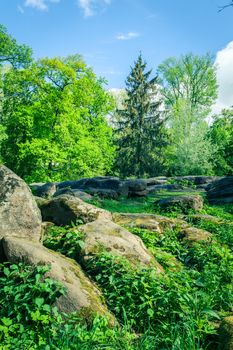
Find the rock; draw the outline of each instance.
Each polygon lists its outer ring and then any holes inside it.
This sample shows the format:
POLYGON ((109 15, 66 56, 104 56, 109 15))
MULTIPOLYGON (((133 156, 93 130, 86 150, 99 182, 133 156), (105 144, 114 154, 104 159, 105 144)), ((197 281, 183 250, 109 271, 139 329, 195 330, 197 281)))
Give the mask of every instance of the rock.
POLYGON ((56 183, 52 182, 49 182, 39 187, 33 191, 35 196, 39 197, 48 198, 53 196, 56 191, 56 183))
POLYGON ((91 192, 89 191, 94 189, 105 190, 114 191, 116 192, 118 196, 127 196, 128 194, 128 187, 125 183, 125 182, 116 177, 98 176, 100 177, 96 177, 88 179, 83 179, 75 181, 66 181, 59 184, 57 185, 58 189, 62 189, 63 188, 68 187, 72 189, 79 189, 81 190, 91 192))
POLYGON ((120 194, 116 191, 111 189, 103 189, 93 188, 89 188, 88 192, 92 195, 100 197, 100 198, 115 199, 115 200, 118 199, 120 194))
POLYGON ((150 192, 154 192, 163 190, 168 191, 179 190, 183 188, 184 187, 178 184, 161 184, 159 185, 155 185, 148 187, 148 191, 150 192))
POLYGON ((210 232, 200 229, 193 227, 187 227, 185 228, 184 228, 180 231, 179 238, 187 242, 191 243, 204 241, 208 241, 212 236, 212 235, 210 232))
POLYGON ((164 270, 162 268, 149 252, 139 237, 131 233, 127 230, 109 220, 98 219, 98 220, 92 222, 85 225, 79 227, 79 230, 85 233, 85 237, 84 240, 85 244, 83 249, 81 253, 83 257, 84 264, 94 255, 103 249, 108 251, 115 255, 124 257, 128 259, 133 265, 137 264, 150 265, 156 267, 158 272, 162 272, 164 270))
POLYGON ((137 228, 146 229, 150 231, 157 232, 161 234, 162 233, 167 229, 182 228, 188 226, 188 225, 185 221, 177 219, 170 218, 158 215, 150 214, 142 214, 138 213, 134 214, 126 213, 113 213, 113 221, 118 224, 124 226, 126 226, 130 228, 137 228))
POLYGON ((214 224, 221 224, 225 221, 223 219, 213 216, 205 214, 193 214, 195 215, 190 215, 189 217, 194 224, 195 224, 201 221, 208 222, 206 223, 210 222, 214 224))
POLYGON ((111 321, 115 321, 113 317, 108 311, 102 300, 102 297, 100 292, 83 273, 80 266, 71 259, 65 257, 60 254, 50 250, 37 243, 30 242, 26 240, 8 237, 3 239, 3 249, 8 261, 12 263, 24 262, 31 265, 35 265, 42 264, 51 266, 51 270, 46 275, 59 282, 64 286, 66 291, 65 295, 59 297, 56 303, 60 311, 68 313, 80 311, 88 317, 98 312, 100 314, 109 316, 111 321))
POLYGON ((64 195, 49 200, 40 207, 43 221, 49 221, 54 223, 57 225, 68 225, 72 223, 75 223, 80 220, 85 223, 93 221, 99 218, 104 219, 112 219, 111 213, 102 209, 96 207, 90 204, 85 203, 80 199, 72 196, 64 195))
POLYGON ((148 195, 149 191, 146 189, 147 190, 139 191, 130 191, 128 195, 129 198, 142 197, 144 197, 148 195))
POLYGON ((47 199, 40 197, 34 196, 34 198, 36 202, 38 207, 40 208, 43 204, 47 202, 47 199))
POLYGON ((229 316, 229 317, 224 318, 220 326, 219 331, 219 337, 218 341, 219 343, 218 350, 233 350, 233 316, 229 316))
POLYGON ((221 179, 212 183, 212 184, 207 190, 207 195, 208 201, 212 204, 222 204, 233 203, 233 176, 229 176, 221 179))
POLYGON ((128 186, 130 192, 136 192, 145 191, 147 188, 147 184, 146 180, 140 179, 137 179, 133 180, 127 180, 125 181, 127 186, 128 186))
POLYGON ((207 185, 219 179, 219 177, 215 176, 181 176, 173 178, 177 183, 184 182, 189 182, 189 183, 197 186, 198 187, 202 185, 207 185))
POLYGON ((197 211, 202 209, 203 207, 203 200, 201 196, 199 195, 184 195, 180 196, 176 196, 170 197, 156 201, 155 204, 160 206, 163 209, 167 210, 175 208, 181 209, 184 213, 190 211, 188 210, 192 210, 197 211))
POLYGON ((39 241, 41 234, 41 214, 29 188, 24 181, 5 166, 1 165, 0 170, 0 238, 7 236, 13 237, 26 238, 30 240, 39 241))
POLYGON ((76 197, 82 199, 83 201, 87 201, 93 199, 93 197, 89 194, 83 191, 76 189, 64 188, 60 188, 62 189, 58 189, 54 194, 53 197, 57 197, 63 195, 68 195, 76 197))
POLYGON ((148 187, 155 185, 162 185, 167 183, 168 179, 167 177, 155 177, 151 178, 145 179, 147 186, 150 186, 148 187))

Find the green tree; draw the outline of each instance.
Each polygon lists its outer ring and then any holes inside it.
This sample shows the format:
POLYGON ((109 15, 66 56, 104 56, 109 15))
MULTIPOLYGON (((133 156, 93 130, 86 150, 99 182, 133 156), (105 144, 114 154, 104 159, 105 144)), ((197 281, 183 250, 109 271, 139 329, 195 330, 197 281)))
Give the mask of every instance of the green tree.
POLYGON ((217 88, 216 71, 212 57, 208 54, 203 56, 199 56, 191 54, 187 54, 178 58, 173 57, 166 60, 159 66, 158 71, 163 87, 163 93, 167 106, 173 106, 177 101, 181 99, 189 101, 190 107, 206 113, 207 115, 217 96, 217 88))
POLYGON ((117 111, 117 126, 116 133, 118 152, 117 163, 117 167, 120 173, 123 177, 130 176, 156 175, 162 172, 163 165, 163 159, 162 154, 163 148, 166 144, 166 137, 164 127, 164 115, 161 108, 161 97, 159 93, 157 76, 150 79, 151 70, 146 71, 147 64, 143 60, 140 54, 135 64, 126 80, 126 92, 127 96, 123 104, 123 108, 117 111))
POLYGON ((214 149, 210 139, 207 136, 208 127, 206 119, 217 96, 217 87, 216 72, 212 59, 209 55, 199 56, 189 54, 177 59, 173 58, 168 59, 158 67, 158 71, 161 83, 163 87, 162 90, 169 117, 168 122, 173 146, 171 150, 170 165, 170 173, 179 175, 198 174, 212 174, 212 164, 216 149, 214 149))
POLYGON ((27 46, 25 45, 19 45, 14 38, 11 37, 7 32, 6 28, 2 25, 0 23, 0 65, 3 63, 7 63, 11 64, 14 68, 24 67, 29 65, 31 63, 32 59, 31 57, 32 53, 31 49, 27 46))
POLYGON ((3 122, 8 138, 4 141, 2 150, 5 163, 18 174, 28 181, 43 181, 71 179, 98 174, 103 174, 110 171, 114 155, 114 148, 112 144, 112 130, 107 124, 105 116, 112 108, 112 100, 103 88, 104 81, 97 78, 91 69, 87 68, 80 56, 76 55, 63 59, 59 58, 51 59, 46 58, 32 64, 29 68, 17 70, 12 68, 5 74, 3 83, 4 87, 3 122))
POLYGON ((222 175, 233 175, 233 109, 228 110, 224 109, 220 114, 213 117, 213 122, 210 128, 208 135, 211 141, 217 150, 215 156, 215 162, 214 169, 216 174, 221 176, 222 175))
POLYGON ((171 111, 170 122, 171 127, 170 130, 172 142, 172 147, 170 161, 170 174, 183 175, 193 175, 212 174, 212 163, 215 151, 211 140, 207 138, 208 126, 207 122, 204 119, 202 114, 198 110, 194 112, 190 105, 189 101, 180 99, 176 102, 171 111))

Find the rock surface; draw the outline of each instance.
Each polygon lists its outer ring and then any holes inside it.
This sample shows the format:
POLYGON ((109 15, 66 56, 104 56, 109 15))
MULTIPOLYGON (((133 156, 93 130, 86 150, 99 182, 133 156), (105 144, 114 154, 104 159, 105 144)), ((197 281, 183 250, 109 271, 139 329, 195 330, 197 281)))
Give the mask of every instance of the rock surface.
POLYGON ((41 205, 40 209, 42 214, 43 221, 47 221, 52 222, 58 226, 63 225, 68 225, 72 223, 76 223, 78 220, 85 223, 93 221, 97 219, 110 219, 111 221, 112 216, 110 212, 104 210, 96 207, 90 204, 85 203, 80 199, 72 196, 64 195, 52 199, 47 201, 41 205))
POLYGON ((83 191, 77 189, 73 189, 69 188, 65 187, 67 188, 62 188, 57 190, 54 194, 53 197, 57 197, 63 195, 68 195, 76 197, 81 199, 85 201, 91 200, 93 197, 89 194, 83 191))
POLYGON ((36 203, 29 188, 26 183, 10 170, 1 164, 0 169, 0 238, 7 236, 13 237, 26 238, 30 240, 39 241, 41 234, 41 215, 36 203))
POLYGON ((181 227, 185 227, 189 225, 185 222, 185 221, 177 219, 170 218, 158 215, 152 214, 143 214, 137 213, 133 214, 127 213, 113 213, 113 221, 118 224, 123 226, 127 226, 131 228, 138 228, 145 229, 156 232, 161 233, 162 233, 167 229, 171 229, 181 227))
POLYGON ((85 237, 84 239, 85 245, 82 250, 82 254, 84 263, 94 255, 104 249, 112 253, 113 254, 127 258, 131 263, 136 264, 152 265, 152 266, 156 267, 158 272, 162 272, 163 270, 161 266, 156 261, 152 256, 144 245, 142 241, 138 236, 134 235, 127 230, 109 220, 104 220, 100 219, 95 221, 79 227, 79 230, 85 233, 85 237))
POLYGON ((26 240, 7 237, 3 239, 3 246, 4 252, 8 260, 12 263, 25 262, 31 265, 35 265, 42 264, 51 266, 51 270, 46 274, 50 277, 55 280, 60 282, 64 286, 66 291, 65 295, 59 297, 56 303, 60 310, 67 313, 82 310, 82 315, 85 310, 86 316, 97 313, 104 315, 108 315, 112 321, 114 320, 113 316, 108 312, 107 308, 103 302, 100 291, 95 286, 83 273, 80 266, 71 259, 66 258, 60 254, 50 250, 37 243, 30 242, 26 240))
POLYGON ((183 228, 180 232, 179 237, 183 240, 190 243, 200 242, 204 241, 208 241, 212 236, 210 232, 200 229, 193 227, 185 227, 187 228, 183 228))
POLYGON ((213 204, 222 204, 233 203, 233 176, 229 176, 221 179, 212 183, 210 187, 207 190, 207 197, 210 203, 213 204))
POLYGON ((198 211, 202 209, 203 207, 203 200, 201 196, 199 195, 184 195, 180 196, 176 196, 170 197, 156 201, 155 204, 160 206, 163 209, 171 209, 176 208, 181 209, 184 213, 190 210, 198 211))
POLYGON ((52 182, 48 182, 41 186, 36 188, 36 190, 34 187, 33 193, 34 191, 34 195, 39 197, 48 198, 52 197, 56 191, 56 183, 52 182))

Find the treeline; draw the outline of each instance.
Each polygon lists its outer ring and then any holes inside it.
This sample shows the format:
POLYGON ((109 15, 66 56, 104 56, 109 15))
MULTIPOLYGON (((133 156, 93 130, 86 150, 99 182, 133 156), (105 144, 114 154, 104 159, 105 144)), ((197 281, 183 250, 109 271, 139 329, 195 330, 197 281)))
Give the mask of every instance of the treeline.
POLYGON ((120 103, 116 103, 115 98, 105 90, 105 80, 96 76, 92 69, 88 68, 81 56, 75 55, 64 58, 45 58, 35 61, 29 47, 20 45, 9 35, 4 27, 0 25, 0 148, 1 160, 19 175, 28 181, 57 181, 97 175, 144 176, 198 174, 223 175, 232 174, 233 160, 233 110, 224 110, 220 115, 212 117, 212 121, 209 125, 206 120, 217 97, 216 71, 212 59, 209 55, 200 57, 189 54, 178 59, 170 58, 159 66, 154 78, 140 54, 126 81, 126 88, 120 96, 120 103))

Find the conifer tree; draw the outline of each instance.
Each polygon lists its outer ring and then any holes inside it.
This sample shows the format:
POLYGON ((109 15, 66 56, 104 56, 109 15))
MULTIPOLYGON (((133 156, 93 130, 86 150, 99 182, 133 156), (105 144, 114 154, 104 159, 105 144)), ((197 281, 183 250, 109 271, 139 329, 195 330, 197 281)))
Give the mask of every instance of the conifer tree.
POLYGON ((161 174, 163 166, 163 160, 162 153, 163 149, 166 144, 166 135, 164 125, 164 114, 161 110, 162 103, 158 85, 158 76, 151 78, 151 70, 146 70, 147 64, 143 59, 141 53, 135 64, 126 80, 126 97, 121 110, 117 110, 117 124, 116 135, 118 148, 117 167, 121 176, 135 176, 139 177, 148 175, 153 176, 161 174))

